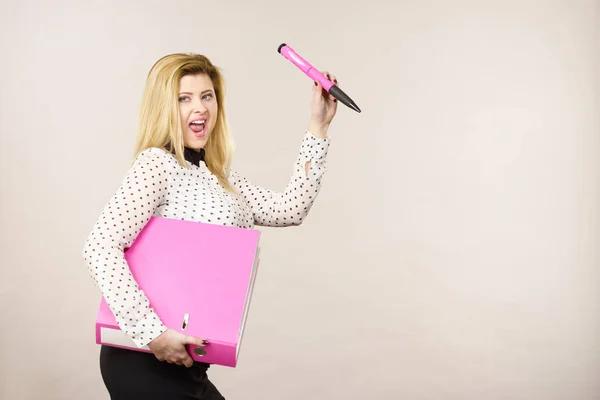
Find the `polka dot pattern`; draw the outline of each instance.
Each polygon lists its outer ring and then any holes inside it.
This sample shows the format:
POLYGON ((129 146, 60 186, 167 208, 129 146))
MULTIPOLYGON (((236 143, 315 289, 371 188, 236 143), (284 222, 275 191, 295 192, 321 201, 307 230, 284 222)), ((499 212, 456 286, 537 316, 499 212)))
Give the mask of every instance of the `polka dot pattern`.
POLYGON ((236 171, 232 171, 229 180, 238 193, 234 195, 222 188, 217 179, 201 161, 198 166, 190 163, 188 169, 180 166, 173 155, 161 149, 155 148, 148 149, 141 153, 127 172, 121 185, 107 203, 89 235, 84 246, 83 255, 91 275, 113 313, 122 331, 131 337, 138 347, 143 347, 166 330, 147 298, 134 280, 123 254, 124 249, 130 246, 152 215, 163 217, 250 228, 256 225, 277 227, 294 226, 302 223, 310 210, 321 187, 321 180, 327 169, 326 158, 331 138, 316 138, 310 132, 306 132, 288 184, 282 193, 256 186, 236 171))

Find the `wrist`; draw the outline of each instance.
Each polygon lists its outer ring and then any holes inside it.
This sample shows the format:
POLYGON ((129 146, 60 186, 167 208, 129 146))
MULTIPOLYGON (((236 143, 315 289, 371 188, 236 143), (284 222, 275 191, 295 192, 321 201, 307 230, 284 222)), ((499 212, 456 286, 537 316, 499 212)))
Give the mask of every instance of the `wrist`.
POLYGON ((327 134, 329 126, 329 124, 325 124, 316 122, 315 121, 311 121, 309 125, 309 132, 314 136, 318 138, 327 138, 327 134))

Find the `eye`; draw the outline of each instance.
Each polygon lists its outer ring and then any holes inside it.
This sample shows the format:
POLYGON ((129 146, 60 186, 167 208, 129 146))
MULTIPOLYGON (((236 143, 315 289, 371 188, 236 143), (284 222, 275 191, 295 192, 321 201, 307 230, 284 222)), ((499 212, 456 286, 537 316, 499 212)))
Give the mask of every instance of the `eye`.
POLYGON ((212 93, 210 93, 206 94, 204 97, 203 95, 203 99, 207 100, 212 99, 213 95, 212 93))
POLYGON ((187 96, 182 96, 180 97, 179 98, 179 102, 188 101, 189 101, 189 97, 187 96))

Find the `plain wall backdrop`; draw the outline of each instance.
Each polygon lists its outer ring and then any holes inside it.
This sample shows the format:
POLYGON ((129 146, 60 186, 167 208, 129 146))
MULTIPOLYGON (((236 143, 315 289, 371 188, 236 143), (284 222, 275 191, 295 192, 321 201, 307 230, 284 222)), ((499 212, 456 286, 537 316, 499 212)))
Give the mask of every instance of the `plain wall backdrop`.
POLYGON ((336 73, 340 84, 364 111, 360 115, 341 105, 330 131, 332 142, 323 188, 309 217, 300 228, 262 228, 262 258, 238 369, 214 366, 208 373, 228 400, 378 399, 384 400, 600 400, 600 236, 599 1, 466 1, 305 1, 297 3, 278 1, 4 1, 0 5, 0 224, 0 399, 99 400, 108 398, 100 377, 93 325, 100 296, 82 259, 83 244, 102 208, 120 184, 131 161, 139 104, 146 74, 156 59, 173 52, 202 52, 223 69, 227 82, 226 106, 236 143, 235 167, 259 185, 284 190, 310 114, 311 81, 275 51, 285 41, 318 68, 336 73))

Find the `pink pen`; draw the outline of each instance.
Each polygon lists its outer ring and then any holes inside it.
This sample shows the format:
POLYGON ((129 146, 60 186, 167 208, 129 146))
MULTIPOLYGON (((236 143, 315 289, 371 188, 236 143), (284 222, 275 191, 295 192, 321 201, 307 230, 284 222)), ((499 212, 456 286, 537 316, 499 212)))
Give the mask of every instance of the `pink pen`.
POLYGON ((359 107, 355 104, 353 100, 336 85, 328 79, 325 76, 299 55, 290 47, 283 42, 278 48, 278 52, 295 65, 307 75, 314 80, 320 82, 324 90, 325 90, 334 97, 347 106, 360 113, 361 111, 359 107))

